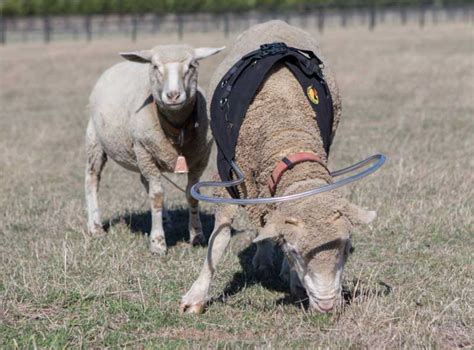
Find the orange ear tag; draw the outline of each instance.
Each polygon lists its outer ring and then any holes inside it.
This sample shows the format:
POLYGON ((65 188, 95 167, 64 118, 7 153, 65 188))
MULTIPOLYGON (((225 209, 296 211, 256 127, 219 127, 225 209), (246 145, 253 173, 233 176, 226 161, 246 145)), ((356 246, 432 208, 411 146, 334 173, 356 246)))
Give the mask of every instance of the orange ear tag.
POLYGON ((189 172, 185 156, 179 155, 176 162, 174 170, 174 173, 179 174, 185 174, 189 172))

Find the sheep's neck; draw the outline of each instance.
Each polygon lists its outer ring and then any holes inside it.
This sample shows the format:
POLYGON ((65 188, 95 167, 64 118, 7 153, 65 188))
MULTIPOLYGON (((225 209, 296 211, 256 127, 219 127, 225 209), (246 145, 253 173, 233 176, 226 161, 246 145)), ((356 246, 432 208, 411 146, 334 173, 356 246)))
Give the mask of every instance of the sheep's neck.
POLYGON ((305 182, 309 180, 317 180, 321 182, 328 183, 332 182, 332 179, 327 169, 323 165, 316 162, 306 162, 295 165, 293 169, 286 171, 283 175, 277 187, 276 191, 275 196, 281 196, 285 194, 289 189, 294 187, 295 184, 305 182))
POLYGON ((177 110, 172 110, 163 108, 157 104, 158 117, 165 120, 166 124, 167 123, 172 125, 169 125, 176 129, 180 129, 184 127, 188 124, 189 120, 192 116, 196 103, 197 98, 195 97, 189 101, 181 108, 177 110))

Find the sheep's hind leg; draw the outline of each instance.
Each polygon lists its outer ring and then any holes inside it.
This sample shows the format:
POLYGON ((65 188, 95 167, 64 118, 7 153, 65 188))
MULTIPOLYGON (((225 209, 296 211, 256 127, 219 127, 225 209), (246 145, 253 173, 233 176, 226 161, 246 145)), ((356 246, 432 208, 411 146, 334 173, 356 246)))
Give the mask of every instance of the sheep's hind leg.
POLYGON ((199 276, 190 289, 182 298, 179 310, 183 313, 190 313, 199 314, 203 312, 216 266, 222 257, 231 239, 231 224, 236 210, 235 207, 228 206, 226 207, 217 207, 215 226, 209 242, 208 252, 199 276))
POLYGON ((98 235, 106 233, 103 229, 100 214, 97 195, 102 171, 107 159, 107 156, 97 138, 92 122, 89 122, 86 135, 86 155, 87 157, 85 175, 85 193, 87 206, 88 218, 87 227, 90 234, 98 235))
POLYGON ((205 238, 203 233, 202 224, 200 219, 199 208, 199 204, 198 200, 194 199, 191 195, 190 191, 192 186, 198 182, 201 174, 190 172, 188 175, 188 183, 186 189, 186 196, 188 204, 189 210, 189 223, 188 227, 190 236, 190 240, 189 240, 192 245, 203 245, 205 242, 205 238))

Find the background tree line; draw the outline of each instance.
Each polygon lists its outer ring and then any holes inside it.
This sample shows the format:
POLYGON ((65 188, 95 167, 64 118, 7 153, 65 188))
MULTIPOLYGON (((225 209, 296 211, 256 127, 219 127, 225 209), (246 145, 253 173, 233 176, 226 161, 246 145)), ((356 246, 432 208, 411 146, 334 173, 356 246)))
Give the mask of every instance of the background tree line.
POLYGON ((375 6, 419 6, 423 4, 440 6, 454 4, 471 3, 473 0, 0 0, 0 14, 7 16, 63 15, 84 14, 115 14, 138 13, 181 13, 204 12, 245 11, 251 10, 274 11, 283 11, 287 10, 304 11, 319 6, 342 7, 375 6))

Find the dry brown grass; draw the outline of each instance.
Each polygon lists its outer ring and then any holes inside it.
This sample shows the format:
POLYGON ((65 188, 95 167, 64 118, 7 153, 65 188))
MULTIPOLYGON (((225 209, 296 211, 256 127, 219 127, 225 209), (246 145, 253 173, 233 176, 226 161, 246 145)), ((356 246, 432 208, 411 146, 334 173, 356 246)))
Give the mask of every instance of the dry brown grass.
MULTIPOLYGON (((473 226, 474 42, 472 26, 449 24, 435 27, 381 27, 371 34, 362 28, 334 29, 321 36, 321 44, 337 75, 342 90, 344 115, 332 152, 330 166, 336 168, 376 152, 386 153, 390 161, 379 173, 344 190, 353 202, 378 210, 378 221, 354 235, 355 250, 344 274, 348 302, 343 310, 334 316, 311 315, 298 307, 288 295, 288 289, 275 279, 272 284, 256 282, 248 265, 253 248, 246 248, 247 235, 238 235, 224 261, 212 294, 216 299, 207 313, 200 317, 177 315, 179 299, 197 275, 206 249, 189 247, 181 242, 186 233, 185 214, 180 209, 185 199, 171 188, 166 203, 173 208, 174 223, 167 231, 172 248, 167 257, 158 260, 148 254, 146 236, 134 233, 148 225, 146 197, 136 176, 109 162, 106 168, 100 195, 103 217, 112 221, 108 237, 97 240, 86 236, 83 191, 85 108, 89 91, 102 70, 119 60, 116 52, 166 42, 165 37, 143 39, 137 44, 119 40, 84 43, 56 43, 49 45, 13 45, 0 48, 0 214, 1 292, 0 321, 0 347, 113 347, 196 346, 328 347, 383 348, 412 347, 466 348, 473 347, 473 226)), ((220 35, 186 36, 186 41, 196 45, 220 45, 226 42, 220 35)), ((220 58, 216 57, 201 65, 202 86, 207 83, 212 67, 220 58)), ((212 227, 212 220, 208 214, 205 219, 207 232, 212 227)))

